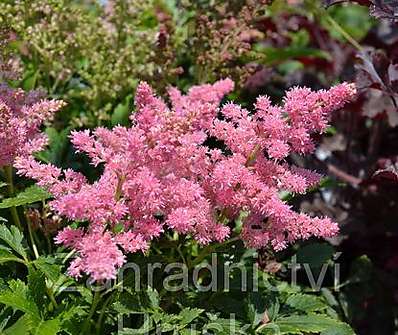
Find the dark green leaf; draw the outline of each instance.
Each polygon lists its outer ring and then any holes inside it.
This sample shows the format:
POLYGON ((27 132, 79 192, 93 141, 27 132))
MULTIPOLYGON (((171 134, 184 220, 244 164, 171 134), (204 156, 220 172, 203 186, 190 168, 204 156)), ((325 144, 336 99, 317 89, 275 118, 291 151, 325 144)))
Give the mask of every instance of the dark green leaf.
POLYGON ((35 88, 39 72, 40 71, 29 71, 31 72, 27 72, 21 84, 23 89, 26 91, 29 91, 34 89, 35 88))
POLYGON ((288 60, 296 59, 302 57, 313 57, 325 59, 330 59, 329 54, 322 50, 305 47, 299 47, 293 46, 282 48, 266 47, 257 44, 256 50, 264 55, 261 61, 264 65, 279 64, 288 60))
POLYGON ((31 326, 29 322, 29 317, 26 315, 24 315, 18 319, 15 323, 4 331, 4 335, 30 335, 31 326))
POLYGON ((9 283, 9 289, 4 290, 0 294, 0 303, 13 308, 19 310, 28 314, 34 318, 39 318, 39 311, 32 297, 30 296, 28 288, 22 281, 18 280, 11 280, 9 283))
POLYGON ((51 197, 51 194, 41 188, 37 186, 33 185, 17 195, 16 197, 4 199, 0 204, 0 209, 20 206, 36 202, 45 200, 51 197))
POLYGON ((51 259, 43 258, 45 257, 41 257, 34 261, 35 266, 48 278, 53 282, 57 281, 61 275, 61 266, 57 264, 53 264, 51 263, 51 259))
MULTIPOLYGON (((294 315, 277 319, 275 323, 279 328, 281 334, 296 334, 315 333, 327 331, 338 328, 342 329, 344 323, 334 319, 332 319, 324 315, 317 315, 294 315)), ((348 329, 352 332, 338 333, 340 335, 351 335, 355 333, 348 327, 346 330, 348 329)))
POLYGON ((185 308, 179 313, 179 317, 181 318, 180 324, 184 326, 189 324, 194 320, 200 316, 204 311, 203 309, 193 308, 185 308))
POLYGON ((129 115, 131 111, 131 104, 132 96, 130 95, 126 97, 126 98, 123 102, 117 105, 112 114, 111 119, 112 125, 120 125, 127 126, 129 123, 129 115))
POLYGON ((53 319, 51 320, 40 320, 37 325, 35 325, 34 329, 35 329, 32 333, 32 334, 37 335, 56 335, 60 330, 60 323, 58 319, 53 319))
POLYGON ((248 318, 253 326, 257 326, 262 320, 266 309, 265 302, 265 301, 259 292, 254 292, 249 294, 247 301, 246 310, 247 308, 247 314, 248 318))
POLYGON ((29 291, 30 295, 37 306, 44 306, 45 302, 46 292, 46 286, 45 277, 43 273, 34 269, 31 265, 29 265, 28 284, 29 291))
POLYGON ((24 247, 22 244, 23 236, 22 234, 17 227, 13 226, 11 226, 8 230, 7 226, 3 225, 0 225, 0 240, 1 240, 7 244, 8 246, 25 259, 27 259, 27 255, 24 247))
POLYGON ((286 302, 286 304, 295 309, 303 311, 309 313, 307 312, 319 311, 327 308, 327 306, 319 297, 311 295, 305 294, 297 294, 295 295, 289 296, 286 302))
POLYGON ((16 256, 9 251, 1 248, 0 251, 0 264, 8 262, 21 262, 21 259, 16 256))
POLYGON ((319 268, 323 265, 328 263, 331 259, 334 253, 333 247, 328 244, 324 243, 312 243, 314 244, 307 245, 300 249, 297 253, 297 262, 300 264, 308 264, 312 268, 319 268))

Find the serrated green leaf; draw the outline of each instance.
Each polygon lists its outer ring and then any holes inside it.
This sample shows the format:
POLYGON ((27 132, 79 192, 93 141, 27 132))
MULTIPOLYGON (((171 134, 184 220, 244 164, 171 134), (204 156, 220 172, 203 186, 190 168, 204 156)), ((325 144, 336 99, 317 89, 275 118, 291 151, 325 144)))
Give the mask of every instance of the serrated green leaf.
POLYGON ((144 321, 144 324, 139 328, 135 329, 129 328, 125 328, 117 332, 121 335, 129 335, 148 334, 153 328, 154 330, 154 324, 152 318, 148 317, 146 317, 144 321))
MULTIPOLYGON (((279 328, 280 334, 294 334, 317 333, 327 331, 341 327, 345 324, 335 319, 332 319, 324 315, 317 315, 294 315, 277 319, 275 323, 279 328)), ((340 334, 343 335, 344 333, 340 334)))
POLYGON ((321 293, 323 297, 327 302, 329 306, 336 308, 338 308, 339 304, 335 297, 330 289, 326 288, 322 288, 321 291, 321 293))
POLYGON ((29 187, 20 193, 16 196, 12 198, 7 198, 3 200, 0 204, 0 209, 3 209, 12 207, 16 207, 33 203, 46 200, 51 197, 51 194, 41 188, 34 185, 29 187))
POLYGON ((268 298, 266 303, 267 307, 267 308, 266 312, 270 320, 273 320, 277 318, 280 310, 280 304, 279 300, 277 296, 271 296, 269 297, 268 298))
POLYGON ((0 303, 12 308, 22 311, 36 319, 39 319, 39 311, 37 306, 34 302, 33 298, 30 296, 28 288, 22 281, 18 280, 11 280, 9 283, 9 289, 3 290, 0 294, 0 303))
POLYGON ((43 257, 41 257, 34 261, 35 266, 49 279, 53 282, 57 281, 61 275, 61 266, 57 264, 52 264, 50 259, 43 257))
POLYGON ((131 309, 127 307, 127 306, 122 303, 118 301, 117 301, 112 304, 112 308, 119 314, 128 314, 132 313, 131 309))
POLYGON ((87 312, 83 306, 71 306, 70 308, 65 310, 59 315, 58 319, 61 320, 61 323, 72 320, 75 316, 82 316, 87 314, 87 312))
POLYGON ((180 324, 183 326, 190 324, 190 323, 201 315, 204 311, 203 309, 193 308, 184 308, 179 314, 180 320, 180 324))
POLYGON ((327 308, 327 305, 318 297, 312 295, 304 294, 297 294, 295 295, 289 296, 286 302, 287 305, 298 310, 303 311, 309 313, 307 312, 319 311, 327 308))
POLYGON ((248 318, 253 326, 257 326, 262 320, 265 312, 266 307, 265 305, 265 301, 261 295, 261 294, 257 292, 252 292, 254 293, 249 294, 246 307, 247 313, 248 318))
MULTIPOLYGON (((207 331, 207 332, 211 331, 215 334, 220 335, 230 335, 231 333, 231 329, 235 329, 235 331, 238 331, 241 327, 241 323, 235 319, 231 319, 217 318, 217 319, 210 322, 205 325, 203 329, 207 331)), ((238 335, 241 332, 237 332, 238 335)))
POLYGON ((29 272, 29 273, 27 277, 28 281, 28 286, 30 295, 37 306, 42 306, 45 304, 46 290, 46 286, 45 277, 43 273, 34 269, 31 265, 28 266, 29 272))
POLYGON ((23 262, 22 260, 13 254, 9 251, 5 249, 1 248, 0 249, 0 264, 8 262, 23 262))
POLYGON ((8 230, 7 226, 3 225, 0 225, 0 240, 4 241, 7 245, 26 260, 27 259, 27 255, 25 249, 22 244, 23 236, 22 234, 17 227, 13 226, 11 226, 8 230))
POLYGON ((159 307, 159 301, 160 303, 159 296, 158 292, 154 289, 149 287, 147 290, 147 295, 149 299, 151 307, 154 308, 154 309, 159 307))
POLYGON ((346 323, 342 323, 342 324, 335 326, 326 330, 321 333, 321 335, 355 335, 355 333, 351 327, 347 324, 346 323))
POLYGON ((31 326, 29 322, 29 319, 27 315, 23 315, 11 326, 5 330, 3 332, 4 335, 30 335, 31 326))
POLYGON ((49 320, 40 320, 36 326, 35 325, 34 330, 31 334, 38 335, 56 335, 60 330, 60 321, 57 319, 53 319, 49 320))

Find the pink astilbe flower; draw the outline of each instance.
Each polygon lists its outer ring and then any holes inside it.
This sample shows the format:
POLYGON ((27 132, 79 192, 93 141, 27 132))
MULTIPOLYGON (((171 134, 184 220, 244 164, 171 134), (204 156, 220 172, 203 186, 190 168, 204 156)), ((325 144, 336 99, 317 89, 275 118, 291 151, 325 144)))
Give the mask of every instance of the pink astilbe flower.
POLYGON ((34 152, 39 151, 47 144, 46 137, 41 133, 39 129, 43 122, 51 119, 54 113, 60 109, 64 104, 62 101, 50 100, 44 100, 41 93, 35 91, 27 93, 20 89, 13 89, 4 84, 0 84, 0 167, 14 164, 14 160, 17 156, 28 155, 34 152))
POLYGON ((117 269, 123 265, 125 261, 125 257, 122 252, 118 247, 115 240, 109 232, 93 232, 83 236, 81 239, 76 242, 76 248, 79 253, 78 257, 73 260, 69 269, 69 274, 77 278, 81 276, 83 272, 88 274, 95 280, 112 279, 116 278, 117 269))
POLYGON ((202 244, 223 240, 231 234, 229 224, 244 211, 249 215, 244 221, 241 237, 248 246, 258 248, 270 245, 277 251, 299 239, 334 236, 338 230, 337 224, 326 218, 313 218, 303 213, 298 213, 278 197, 281 191, 304 193, 319 182, 320 176, 314 172, 288 164, 285 158, 291 153, 311 153, 315 147, 312 138, 312 133, 324 131, 331 112, 353 98, 356 92, 353 85, 344 83, 329 90, 316 92, 303 88, 289 90, 282 106, 272 106, 268 97, 258 97, 254 113, 232 103, 219 107, 222 97, 233 89, 233 82, 227 79, 214 84, 192 87, 185 96, 175 88, 169 88, 170 105, 156 96, 148 84, 142 83, 138 86, 135 103, 137 113, 130 116, 133 124, 130 128, 118 126, 111 130, 101 128, 91 131, 73 132, 70 137, 77 150, 87 154, 94 166, 102 164, 104 172, 95 183, 89 183, 81 175, 39 163, 26 156, 19 157, 16 164, 21 173, 36 179, 53 193, 55 198, 50 204, 56 213, 69 219, 88 222, 88 228, 76 230, 67 228, 58 235, 57 242, 77 250, 78 258, 72 263, 69 273, 77 277, 85 273, 97 280, 114 278, 116 271, 124 262, 123 253, 147 250, 152 239, 159 237, 164 230, 171 229, 182 234, 189 234, 202 244), (219 147, 213 148, 214 139, 219 147))

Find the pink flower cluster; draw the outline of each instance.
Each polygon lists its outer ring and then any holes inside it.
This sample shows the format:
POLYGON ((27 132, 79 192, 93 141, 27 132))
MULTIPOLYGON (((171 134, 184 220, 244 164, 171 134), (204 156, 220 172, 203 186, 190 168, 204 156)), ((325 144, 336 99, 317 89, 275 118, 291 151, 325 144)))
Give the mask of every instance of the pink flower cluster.
POLYGON ((4 166, 13 164, 15 157, 20 156, 25 156, 41 149, 46 143, 46 138, 44 134, 40 133, 40 127, 45 120, 51 119, 52 115, 63 106, 64 102, 52 100, 44 100, 42 95, 39 91, 34 91, 27 93, 20 89, 13 89, 4 84, 0 84, 0 168, 4 166))
POLYGON ((314 92, 305 88, 293 88, 287 94, 282 106, 272 106, 268 97, 258 97, 254 114, 238 105, 229 102, 219 109, 222 98, 233 89, 233 82, 227 78, 212 85, 195 86, 185 95, 173 87, 169 91, 170 104, 155 96, 149 84, 141 83, 137 89, 135 101, 136 113, 131 116, 133 124, 130 128, 118 126, 111 130, 103 128, 72 133, 71 140, 78 151, 87 154, 94 166, 102 165, 104 169, 102 176, 94 183, 87 182, 83 175, 69 170, 63 171, 51 165, 45 165, 26 157, 19 158, 16 165, 20 173, 38 180, 39 185, 47 188, 54 196, 51 206, 58 214, 72 220, 89 222, 87 230, 66 228, 58 234, 56 241, 77 251, 78 255, 68 271, 76 278, 87 272, 95 281, 114 277, 125 260, 124 254, 147 249, 150 241, 167 229, 192 236, 202 244, 226 239, 230 233, 229 224, 243 211, 250 213, 244 222, 241 237, 249 247, 260 248, 270 244, 277 251, 298 239, 305 239, 311 236, 326 237, 334 235, 339 229, 329 218, 312 218, 305 214, 296 212, 278 196, 281 191, 303 193, 319 181, 320 176, 313 172, 288 164, 285 159, 290 153, 309 154, 315 149, 310 134, 325 131, 328 117, 333 110, 341 107, 356 94, 354 85, 344 83, 325 91, 314 92))

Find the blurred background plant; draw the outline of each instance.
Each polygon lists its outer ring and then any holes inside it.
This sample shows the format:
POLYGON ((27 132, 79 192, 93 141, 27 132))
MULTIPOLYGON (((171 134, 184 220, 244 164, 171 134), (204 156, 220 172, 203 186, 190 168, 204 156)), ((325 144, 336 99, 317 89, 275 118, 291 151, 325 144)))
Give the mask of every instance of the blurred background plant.
POLYGON ((202 83, 229 76, 242 81, 249 70, 244 59, 250 57, 251 41, 257 34, 252 25, 263 12, 266 1, 202 2, 149 0, 139 1, 110 0, 105 2, 64 0, 58 1, 37 0, 29 1, 6 0, 0 3, 0 25, 16 37, 12 44, 17 56, 22 62, 24 69, 21 85, 27 90, 42 86, 51 97, 63 96, 70 105, 58 120, 63 123, 69 120, 76 127, 86 126, 107 125, 126 122, 133 91, 139 80, 145 80, 154 84, 157 90, 161 91, 171 84, 187 87, 193 84, 202 83))

